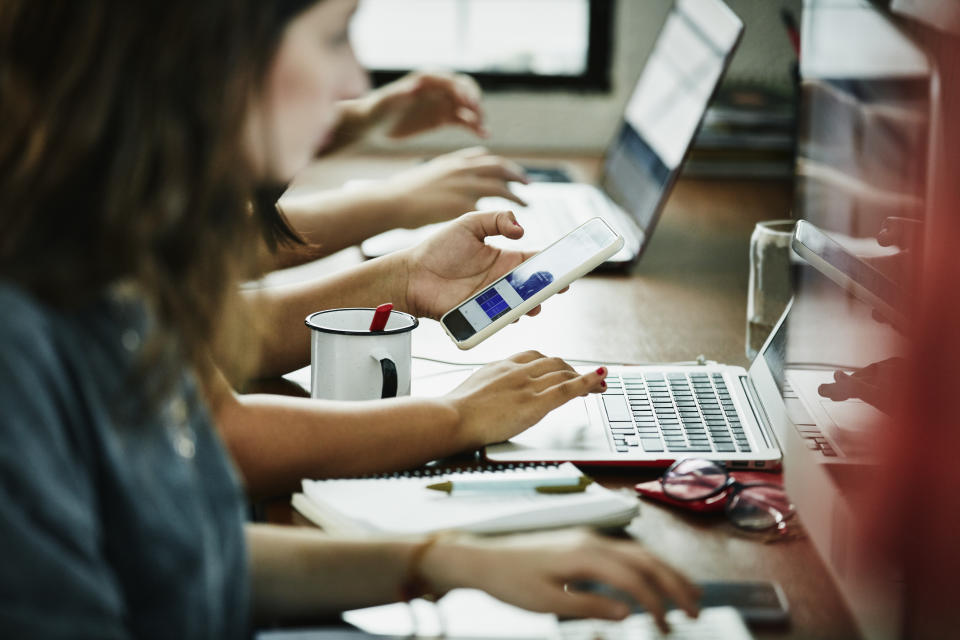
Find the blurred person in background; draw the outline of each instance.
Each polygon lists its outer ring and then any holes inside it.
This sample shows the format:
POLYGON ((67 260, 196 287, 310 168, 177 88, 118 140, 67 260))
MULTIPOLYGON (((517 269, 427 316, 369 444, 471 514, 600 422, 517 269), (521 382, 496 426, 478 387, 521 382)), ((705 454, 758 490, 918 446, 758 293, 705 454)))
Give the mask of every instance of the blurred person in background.
MULTIPOLYGON (((480 197, 499 196, 522 205, 526 204, 508 188, 508 182, 528 182, 523 169, 515 163, 479 147, 471 147, 439 156, 421 165, 401 171, 386 179, 367 182, 360 188, 318 189, 311 186, 309 179, 297 181, 276 203, 296 230, 313 245, 310 251, 279 252, 277 265, 285 266, 332 253, 393 228, 413 228, 450 219, 475 209, 480 197)), ((327 155, 356 144, 375 131, 383 131, 390 139, 404 139, 445 126, 458 126, 482 138, 489 135, 484 122, 480 89, 472 78, 463 74, 421 71, 412 73, 360 97, 341 101, 336 106, 337 120, 320 152, 327 155)))
MULTIPOLYGON (((303 529, 244 524, 244 505, 236 473, 218 438, 204 395, 218 399, 214 358, 236 376, 248 371, 257 352, 248 339, 251 310, 238 295, 238 281, 257 275, 259 246, 299 240, 276 210, 246 207, 255 185, 288 181, 327 138, 337 100, 361 93, 365 84, 346 35, 355 0, 285 1, 43 2, 3 0, 0 4, 0 253, 0 492, 0 542, 5 554, 0 580, 0 636, 39 638, 231 638, 248 636, 252 621, 292 619, 471 586, 519 606, 571 616, 624 617, 630 609, 620 601, 567 589, 567 584, 592 579, 626 591, 662 621, 665 596, 694 614, 696 588, 637 544, 577 532, 493 542, 462 537, 348 542, 303 529)), ((557 361, 530 356, 490 369, 444 408, 455 419, 494 406, 476 388, 500 385, 505 401, 532 414, 603 386, 600 372, 579 376, 557 361)), ((521 256, 483 253, 484 233, 519 234, 508 212, 468 216, 452 226, 442 239, 489 260, 485 268, 502 273, 521 256)), ((425 256, 416 252, 356 269, 342 279, 381 300, 385 293, 409 292, 425 256)), ((457 254, 461 288, 472 286, 471 261, 457 254)))

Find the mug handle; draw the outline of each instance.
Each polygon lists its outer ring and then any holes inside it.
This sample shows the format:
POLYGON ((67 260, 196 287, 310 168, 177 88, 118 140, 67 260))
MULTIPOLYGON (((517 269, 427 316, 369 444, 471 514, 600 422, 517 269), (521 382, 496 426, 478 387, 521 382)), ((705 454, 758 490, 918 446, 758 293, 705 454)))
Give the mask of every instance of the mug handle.
POLYGON ((372 357, 378 361, 381 367, 382 379, 382 387, 381 398, 392 398, 397 396, 398 384, 398 377, 396 364, 385 351, 378 351, 372 354, 372 357))

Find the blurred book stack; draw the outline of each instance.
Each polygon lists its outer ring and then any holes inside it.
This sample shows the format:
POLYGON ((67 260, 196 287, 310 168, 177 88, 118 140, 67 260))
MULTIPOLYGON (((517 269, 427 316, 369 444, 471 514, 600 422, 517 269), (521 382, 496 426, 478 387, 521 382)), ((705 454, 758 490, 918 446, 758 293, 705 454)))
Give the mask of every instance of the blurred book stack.
POLYGON ((685 166, 684 175, 689 177, 722 178, 756 178, 777 179, 793 177, 794 168, 796 131, 796 112, 793 96, 758 87, 740 86, 721 89, 706 113, 701 127, 696 135, 685 166))

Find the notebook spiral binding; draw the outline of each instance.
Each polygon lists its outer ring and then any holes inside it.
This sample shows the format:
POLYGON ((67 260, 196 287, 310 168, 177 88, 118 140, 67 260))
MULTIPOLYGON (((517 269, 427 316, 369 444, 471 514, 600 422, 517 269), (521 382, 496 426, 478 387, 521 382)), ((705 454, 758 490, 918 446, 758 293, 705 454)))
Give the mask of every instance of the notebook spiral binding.
POLYGON ((348 479, 391 479, 433 477, 455 474, 469 474, 492 473, 511 470, 528 470, 533 471, 540 470, 555 469, 560 465, 547 463, 530 462, 528 463, 508 463, 484 464, 478 467, 427 468, 358 476, 348 479))

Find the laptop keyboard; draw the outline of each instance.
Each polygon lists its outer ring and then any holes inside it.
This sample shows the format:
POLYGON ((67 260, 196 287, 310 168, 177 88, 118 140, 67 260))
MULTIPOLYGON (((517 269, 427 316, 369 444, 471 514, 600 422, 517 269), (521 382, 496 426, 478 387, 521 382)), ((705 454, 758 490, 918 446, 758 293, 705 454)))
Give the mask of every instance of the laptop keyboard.
POLYGON ((750 452, 751 448, 722 373, 638 372, 610 376, 606 379, 607 389, 601 396, 616 450, 622 452, 639 450, 654 453, 718 453, 750 452))

